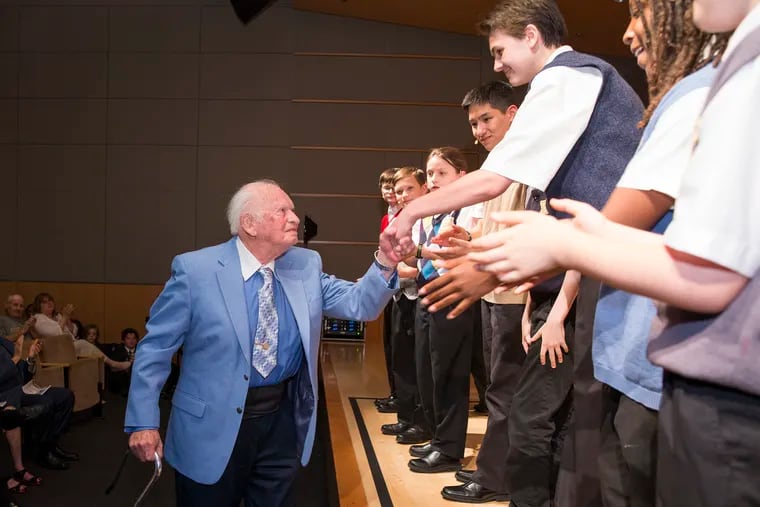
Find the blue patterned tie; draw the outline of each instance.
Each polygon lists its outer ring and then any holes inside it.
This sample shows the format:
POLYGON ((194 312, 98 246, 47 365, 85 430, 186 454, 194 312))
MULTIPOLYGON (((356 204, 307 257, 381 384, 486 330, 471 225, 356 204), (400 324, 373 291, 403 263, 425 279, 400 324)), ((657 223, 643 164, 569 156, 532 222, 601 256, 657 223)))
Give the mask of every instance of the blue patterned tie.
POLYGON ((278 315, 274 300, 273 283, 273 274, 270 268, 263 266, 258 270, 263 278, 263 284, 258 291, 258 320, 252 356, 252 365, 265 379, 271 372, 277 364, 278 330, 278 315))

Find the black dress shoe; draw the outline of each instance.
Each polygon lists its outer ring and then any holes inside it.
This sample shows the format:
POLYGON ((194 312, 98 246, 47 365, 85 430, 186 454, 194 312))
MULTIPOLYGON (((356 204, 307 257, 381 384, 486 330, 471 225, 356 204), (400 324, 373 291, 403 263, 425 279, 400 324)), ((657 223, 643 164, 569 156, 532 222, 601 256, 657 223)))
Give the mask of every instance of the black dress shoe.
POLYGON ((509 500, 509 494, 502 492, 498 492, 487 489, 474 482, 471 481, 464 484, 456 486, 448 486, 443 488, 441 492, 444 499, 466 503, 483 503, 493 501, 505 501, 509 500))
POLYGON ((47 452, 42 454, 37 460, 39 465, 45 468, 55 470, 66 470, 69 468, 69 464, 65 461, 55 455, 51 450, 47 452))
POLYGON ((417 426, 412 426, 402 433, 396 436, 396 442, 400 444, 419 444, 430 440, 431 435, 423 430, 417 426))
POLYGON ((459 459, 450 457, 435 449, 426 456, 422 458, 416 458, 409 461, 408 466, 413 472, 424 473, 432 473, 456 471, 462 467, 459 459))
POLYGON ((390 424, 383 424, 381 427, 381 432, 386 435, 398 435, 410 428, 410 425, 400 422, 390 424))
POLYGON ((487 414, 488 412, 487 406, 485 402, 480 402, 473 406, 473 411, 483 414, 487 414))
POLYGON ((420 445, 412 445, 409 450, 409 454, 414 457, 419 457, 419 458, 427 456, 431 451, 435 450, 432 446, 432 442, 428 442, 428 443, 420 445))
POLYGON ((79 461, 80 458, 78 453, 71 451, 65 450, 58 446, 55 446, 52 452, 55 456, 63 460, 72 462, 79 461))
POLYGON ((455 479, 460 482, 465 483, 472 481, 475 470, 460 470, 455 473, 455 479))
POLYGON ((378 406, 382 404, 386 404, 396 399, 395 395, 391 394, 391 395, 385 398, 375 399, 374 402, 376 406, 378 406))
POLYGON ((377 407, 378 412, 383 413, 397 413, 399 408, 397 400, 393 399, 385 403, 378 404, 377 407))

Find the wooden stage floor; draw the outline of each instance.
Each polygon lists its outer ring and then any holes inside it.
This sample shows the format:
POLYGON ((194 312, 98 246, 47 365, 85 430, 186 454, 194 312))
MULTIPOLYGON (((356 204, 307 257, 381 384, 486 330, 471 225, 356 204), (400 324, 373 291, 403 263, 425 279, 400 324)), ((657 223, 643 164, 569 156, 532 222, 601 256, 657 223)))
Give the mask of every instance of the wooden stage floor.
MULTIPOLYGON (((333 452, 341 507, 404 507, 421 505, 427 507, 466 505, 442 499, 440 492, 444 486, 458 484, 453 473, 421 474, 411 472, 407 465, 409 459, 408 446, 397 444, 394 437, 384 435, 379 431, 382 424, 396 422, 396 414, 381 414, 375 409, 373 400, 388 394, 381 335, 378 321, 368 325, 365 342, 322 342, 321 360, 333 452)), ((486 416, 471 411, 463 468, 472 469, 475 465, 474 457, 478 451, 486 425, 486 416)), ((471 407, 477 400, 477 393, 471 388, 471 407)), ((509 502, 490 502, 482 505, 497 505, 506 506, 509 502)))

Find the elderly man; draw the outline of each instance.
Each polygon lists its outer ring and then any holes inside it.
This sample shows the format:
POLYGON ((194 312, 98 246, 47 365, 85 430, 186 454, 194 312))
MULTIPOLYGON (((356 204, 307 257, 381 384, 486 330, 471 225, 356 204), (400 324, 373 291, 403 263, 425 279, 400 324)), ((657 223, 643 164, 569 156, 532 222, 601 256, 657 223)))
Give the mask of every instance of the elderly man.
POLYGON ((147 332, 136 353, 125 424, 133 452, 144 461, 164 452, 159 433, 159 391, 169 373, 172 354, 183 346, 183 361, 166 437, 166 457, 176 470, 177 506, 238 506, 243 498, 246 506, 283 506, 300 462, 304 465, 309 461, 315 434, 317 387, 317 360, 322 316, 369 321, 377 317, 397 287, 396 261, 388 244, 381 245, 370 268, 358 283, 349 282, 324 274, 318 253, 295 247, 299 222, 290 198, 273 180, 246 184, 231 199, 227 212, 232 238, 225 243, 178 256, 173 260, 171 277, 151 309, 147 332))
POLYGON ((12 294, 8 296, 5 305, 5 314, 0 316, 0 336, 13 340, 19 335, 18 332, 22 330, 25 335, 34 324, 34 319, 24 320, 24 312, 25 306, 23 297, 19 294, 12 294))

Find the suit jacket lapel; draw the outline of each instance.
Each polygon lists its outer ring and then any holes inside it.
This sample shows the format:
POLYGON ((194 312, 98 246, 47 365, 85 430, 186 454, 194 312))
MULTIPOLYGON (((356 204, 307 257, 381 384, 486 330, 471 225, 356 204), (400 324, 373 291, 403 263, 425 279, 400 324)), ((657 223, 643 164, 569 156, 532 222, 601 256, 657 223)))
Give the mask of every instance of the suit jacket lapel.
POLYGON ((295 317, 305 353, 307 358, 310 350, 310 331, 308 301, 302 279, 302 269, 293 267, 291 263, 281 258, 276 261, 276 272, 295 317))
POLYGON ((230 248, 218 262, 223 266, 217 273, 217 278, 234 330, 245 358, 251 358, 251 341, 247 306, 245 296, 244 283, 241 272, 240 263, 235 244, 235 237, 228 244, 230 248))

